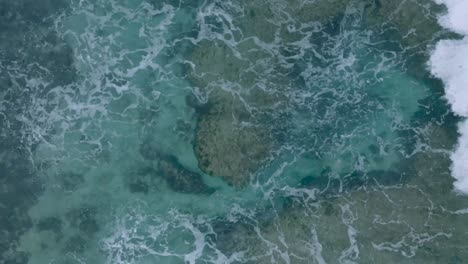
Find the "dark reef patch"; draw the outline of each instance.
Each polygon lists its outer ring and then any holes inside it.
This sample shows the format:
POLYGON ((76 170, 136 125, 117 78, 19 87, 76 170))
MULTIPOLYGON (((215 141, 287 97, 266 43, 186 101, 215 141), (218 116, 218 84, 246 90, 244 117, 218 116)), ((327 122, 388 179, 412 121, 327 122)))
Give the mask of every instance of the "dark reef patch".
POLYGON ((406 182, 406 178, 407 172, 403 171, 381 170, 371 170, 367 172, 357 171, 342 175, 339 177, 332 177, 328 174, 329 170, 324 170, 320 176, 309 175, 301 179, 300 187, 318 189, 320 194, 326 197, 337 195, 341 193, 353 192, 361 188, 367 189, 368 188, 392 186, 406 182))
POLYGON ((139 193, 148 194, 150 186, 146 183, 140 179, 135 179, 137 180, 134 180, 128 184, 129 188, 132 193, 139 193))
MULTIPOLYGON (((38 143, 29 135, 28 120, 41 127, 40 121, 33 118, 25 106, 34 106, 37 100, 46 99, 50 90, 56 86, 70 84, 76 76, 72 58, 72 50, 55 32, 53 21, 60 12, 65 12, 68 7, 68 1, 62 0, 46 0, 42 1, 26 0, 0 1, 0 109, 2 109, 0 120, 0 183, 1 187, 0 196, 1 211, 0 216, 0 263, 24 263, 28 262, 28 256, 23 252, 18 252, 16 247, 20 236, 34 225, 28 215, 28 209, 35 204, 37 198, 42 191, 39 180, 31 163, 31 153, 38 143), (27 82, 32 79, 40 80, 44 82, 27 82)), ((38 229, 59 231, 55 226, 59 225, 57 221, 52 219, 41 219, 37 224, 38 229)), ((49 112, 57 106, 49 99, 43 110, 49 112)))
POLYGON ((68 191, 72 191, 77 189, 78 188, 80 184, 84 183, 84 176, 81 174, 76 173, 72 172, 66 172, 60 175, 59 174, 60 180, 61 179, 64 190, 68 191))
POLYGON ((67 212, 66 217, 70 224, 74 227, 78 229, 84 235, 88 237, 92 236, 100 230, 99 225, 96 219, 97 208, 90 206, 83 206, 79 208, 74 208, 67 212))
POLYGON ((169 155, 163 155, 159 161, 158 170, 159 174, 166 180, 170 188, 177 192, 188 193, 198 193, 211 194, 216 190, 207 186, 203 181, 201 174, 191 171, 185 168, 178 160, 175 156, 169 155))
POLYGON ((63 249, 66 252, 71 252, 82 253, 86 247, 87 241, 86 239, 79 235, 75 235, 71 237, 65 242, 65 245, 63 249))
POLYGON ((139 147, 139 152, 143 158, 149 161, 154 161, 160 158, 160 151, 156 148, 154 146, 153 147, 151 142, 147 140, 142 142, 139 147))
POLYGON ((36 179, 26 152, 19 150, 20 145, 9 137, 0 139, 0 232, 0 259, 5 261, 5 263, 27 263, 27 254, 17 251, 17 245, 19 237, 25 232, 34 225, 28 214, 28 210, 35 202, 37 197, 41 191, 39 183, 36 179))
POLYGON ((184 193, 199 193, 210 194, 214 192, 214 189, 206 185, 203 181, 202 175, 186 168, 181 164, 175 156, 162 153, 148 143, 144 143, 140 145, 140 154, 146 159, 150 161, 155 161, 159 164, 154 168, 150 166, 142 169, 139 169, 137 173, 132 173, 133 176, 129 179, 129 187, 132 192, 138 192, 146 194, 152 190, 157 190, 160 183, 158 179, 162 178, 173 191, 184 193))
POLYGON ((51 231, 57 234, 60 234, 62 231, 62 224, 63 224, 61 219, 57 217, 51 216, 52 217, 47 217, 39 220, 36 225, 37 229, 40 231, 51 231))
POLYGON ((210 110, 213 106, 213 104, 208 102, 202 102, 192 93, 191 93, 186 96, 186 103, 189 107, 193 108, 196 112, 196 113, 200 115, 209 113, 210 110))
POLYGON ((161 186, 159 185, 163 184, 162 179, 157 175, 156 170, 149 166, 147 167, 143 167, 138 169, 134 171, 129 172, 126 180, 126 184, 132 193, 140 193, 145 194, 158 192, 161 186))

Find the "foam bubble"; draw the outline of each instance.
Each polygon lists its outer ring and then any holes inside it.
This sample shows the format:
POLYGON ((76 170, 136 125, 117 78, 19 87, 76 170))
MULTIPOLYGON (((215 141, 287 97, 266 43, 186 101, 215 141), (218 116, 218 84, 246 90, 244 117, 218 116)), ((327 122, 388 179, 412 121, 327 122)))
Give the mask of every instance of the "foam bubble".
MULTIPOLYGON (((452 109, 457 115, 468 118, 468 18, 468 1, 462 0, 436 0, 437 3, 446 5, 448 11, 447 14, 439 18, 440 24, 451 30, 466 36, 460 40, 442 40, 436 46, 435 50, 431 56, 430 63, 432 74, 443 80, 445 86, 446 98, 451 105, 452 109)), ((453 162, 452 169, 452 175, 456 179, 455 188, 468 195, 468 120, 464 120, 459 127, 460 136, 457 148, 451 157, 453 162)))

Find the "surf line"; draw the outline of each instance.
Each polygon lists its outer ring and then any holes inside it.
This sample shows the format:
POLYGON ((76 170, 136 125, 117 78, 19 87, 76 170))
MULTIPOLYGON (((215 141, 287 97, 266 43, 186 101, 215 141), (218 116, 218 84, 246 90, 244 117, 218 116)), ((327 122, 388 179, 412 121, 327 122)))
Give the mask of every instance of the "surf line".
POLYGON ((464 38, 455 40, 451 39, 442 40, 437 43, 435 49, 431 55, 429 65, 432 74, 443 81, 445 88, 445 96, 451 106, 452 111, 463 118, 459 125, 458 131, 460 135, 458 139, 458 143, 454 151, 451 155, 452 164, 451 173, 455 180, 454 184, 455 190, 464 194, 468 194, 468 0, 435 0, 436 3, 443 4, 447 7, 447 13, 439 17, 439 24, 448 29, 462 35, 464 38))

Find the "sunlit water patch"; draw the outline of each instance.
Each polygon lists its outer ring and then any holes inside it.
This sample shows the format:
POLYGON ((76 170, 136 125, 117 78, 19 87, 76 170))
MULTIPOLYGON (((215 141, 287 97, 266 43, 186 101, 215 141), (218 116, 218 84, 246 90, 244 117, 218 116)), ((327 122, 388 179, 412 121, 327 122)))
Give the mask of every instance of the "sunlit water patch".
POLYGON ((1 230, 14 247, 0 240, 2 260, 23 263, 397 263, 462 263, 466 256, 466 199, 452 193, 449 156, 456 140, 456 118, 444 100, 441 83, 431 77, 426 67, 430 46, 447 34, 437 23, 437 15, 443 8, 430 1, 235 1, 129 1, 46 1, 34 12, 25 4, 6 4, 2 19, 9 22, 1 34, 13 44, 2 40, 1 67, 2 174, 2 208, 15 219, 2 219, 1 230), (14 28, 28 33, 32 40, 11 38, 14 28))

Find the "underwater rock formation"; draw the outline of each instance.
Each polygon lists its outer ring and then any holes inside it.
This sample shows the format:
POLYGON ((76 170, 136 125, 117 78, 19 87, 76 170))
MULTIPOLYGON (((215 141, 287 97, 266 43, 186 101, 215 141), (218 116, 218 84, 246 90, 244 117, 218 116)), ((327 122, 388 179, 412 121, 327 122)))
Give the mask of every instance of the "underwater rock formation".
POLYGON ((454 141, 453 136, 442 128, 432 124, 428 126, 427 139, 434 151, 420 152, 402 161, 393 168, 399 172, 385 171, 372 171, 367 174, 369 181, 359 183, 360 189, 355 186, 345 186, 347 181, 343 180, 345 191, 339 192, 336 183, 331 183, 319 178, 315 181, 308 180, 302 184, 307 188, 319 188, 321 192, 328 187, 336 191, 321 193, 319 198, 300 188, 294 190, 294 196, 289 196, 290 203, 275 208, 278 214, 265 211, 253 216, 240 216, 234 220, 220 221, 212 226, 217 236, 211 241, 229 257, 236 252, 243 252, 243 260, 251 260, 246 263, 344 263, 349 262, 370 263, 462 263, 468 256, 466 242, 468 229, 465 223, 468 218, 466 211, 468 199, 452 192, 452 180, 449 176, 450 158, 439 147, 450 149, 454 141))
POLYGON ((140 154, 147 160, 157 162, 155 167, 150 166, 142 169, 132 174, 128 184, 131 192, 140 192, 146 194, 151 190, 158 190, 161 183, 158 179, 163 179, 171 189, 177 192, 188 193, 202 193, 209 194, 215 191, 203 182, 202 175, 189 169, 182 165, 176 157, 172 155, 163 153, 148 142, 146 142, 140 145, 140 154))
POLYGON ((243 259, 250 259, 252 263, 342 263, 346 260, 361 263, 437 263, 455 260, 449 263, 458 263, 467 257, 467 248, 462 241, 467 239, 466 232, 458 232, 467 229, 463 223, 467 220, 466 214, 445 211, 439 199, 428 195, 429 190, 413 185, 373 187, 367 190, 361 190, 314 201, 310 201, 298 197, 277 216, 271 216, 269 221, 258 221, 262 216, 256 216, 257 222, 252 222, 246 219, 227 225, 227 230, 223 230, 222 225, 214 226, 218 238, 212 242, 229 256, 235 252, 244 252, 243 259), (454 226, 446 226, 447 222, 451 222, 454 226))
POLYGON ((84 176, 81 174, 70 172, 65 172, 59 176, 59 179, 62 183, 62 188, 67 191, 72 191, 76 190, 79 186, 79 185, 84 183, 84 176))
POLYGON ((144 167, 128 173, 128 178, 126 181, 127 186, 132 193, 138 193, 147 194, 152 192, 156 192, 160 187, 160 185, 164 184, 164 179, 157 177, 156 172, 152 167, 144 167))
POLYGON ((214 190, 206 185, 203 180, 201 175, 185 168, 178 160, 175 156, 168 155, 164 155, 159 161, 158 170, 159 174, 165 179, 171 189, 178 192, 187 193, 200 193, 211 194, 214 190))
MULTIPOLYGON (((359 30, 366 24, 384 26, 384 28, 372 28, 377 31, 398 28, 398 32, 409 36, 399 36, 395 43, 403 42, 408 46, 428 42, 440 28, 429 11, 434 5, 428 7, 428 14, 422 21, 429 20, 428 28, 421 29, 421 34, 411 34, 411 27, 422 27, 423 25, 414 13, 418 11, 417 15, 422 16, 420 10, 415 8, 422 6, 422 1, 408 1, 409 3, 398 1, 375 1, 355 2, 347 0, 305 2, 301 1, 252 1, 229 4, 224 8, 233 17, 231 31, 235 41, 226 41, 218 37, 213 40, 201 40, 195 47, 191 55, 193 66, 189 75, 191 81, 205 98, 206 104, 200 106, 192 102, 198 112, 198 123, 194 146, 201 170, 211 175, 222 177, 232 185, 241 186, 246 184, 252 174, 260 168, 276 144, 271 123, 283 112, 291 112, 287 105, 294 104, 294 96, 303 84, 294 81, 312 82, 303 78, 310 70, 301 65, 305 53, 317 49, 307 47, 307 45, 317 46, 325 49, 334 36, 349 27, 359 30), (320 28, 323 34, 312 35, 314 25, 320 28), (388 19, 383 13, 393 15, 388 19), (266 116, 269 121, 262 120, 266 116)), ((327 63, 327 50, 322 50, 324 57, 318 61, 312 53, 308 55, 312 59, 306 63, 327 63)))
POLYGON ((62 225, 63 225, 62 221, 59 217, 55 217, 51 216, 52 217, 47 217, 39 220, 36 226, 39 231, 51 231, 57 234, 60 234, 62 231, 62 225))
POLYGON ((215 81, 241 82, 248 66, 250 62, 246 59, 242 59, 235 55, 231 47, 221 41, 210 41, 204 40, 198 43, 191 55, 191 59, 196 66, 191 72, 192 81, 197 85, 203 87, 208 84, 215 81))
POLYGON ((423 46, 429 41, 435 38, 437 33, 441 31, 441 27, 435 18, 438 12, 439 12, 443 9, 437 5, 435 1, 425 0, 406 1, 394 0, 375 0, 367 10, 367 23, 370 25, 382 26, 380 25, 392 26, 396 28, 403 44, 410 47, 423 46), (420 11, 424 9, 424 13, 420 11))
POLYGON ((255 1, 240 1, 244 11, 236 16, 233 22, 242 32, 242 36, 245 38, 253 37, 258 39, 263 42, 268 43, 280 41, 290 42, 299 40, 307 35, 300 30, 302 22, 306 24, 317 22, 323 22, 335 17, 344 13, 349 0, 329 0, 307 1, 296 0, 288 1, 267 1, 257 0, 255 1))
POLYGON ((98 232, 100 228, 96 218, 97 212, 98 214, 97 208, 90 206, 85 206, 78 208, 74 208, 67 212, 66 217, 69 222, 73 227, 78 229, 81 233, 87 237, 91 237, 97 232, 98 232))
POLYGON ((200 117, 196 137, 195 152, 199 161, 199 165, 202 170, 211 175, 223 177, 229 183, 235 186, 243 186, 250 180, 250 174, 254 172, 268 156, 272 147, 272 142, 268 134, 268 130, 254 125, 244 124, 230 115, 229 111, 218 110, 215 105, 209 113, 200 117))
POLYGON ((81 236, 79 235, 75 235, 71 237, 65 242, 65 245, 63 249, 64 253, 70 252, 79 253, 83 252, 85 248, 88 241, 81 236))
POLYGON ((258 117, 261 113, 272 109, 281 103, 281 98, 274 93, 270 93, 255 86, 256 78, 261 78, 250 70, 245 70, 253 63, 249 60, 262 57, 261 51, 249 55, 250 48, 235 50, 243 52, 240 57, 250 59, 241 59, 233 53, 230 47, 221 42, 207 42, 203 41, 194 51, 192 55, 192 61, 196 65, 191 73, 191 81, 201 88, 208 98, 206 104, 202 105, 191 100, 187 102, 197 110, 198 120, 194 144, 195 153, 199 161, 199 167, 205 172, 214 176, 220 176, 232 185, 240 187, 245 185, 249 181, 251 174, 261 167, 263 161, 267 159, 274 143, 270 130, 258 117))

